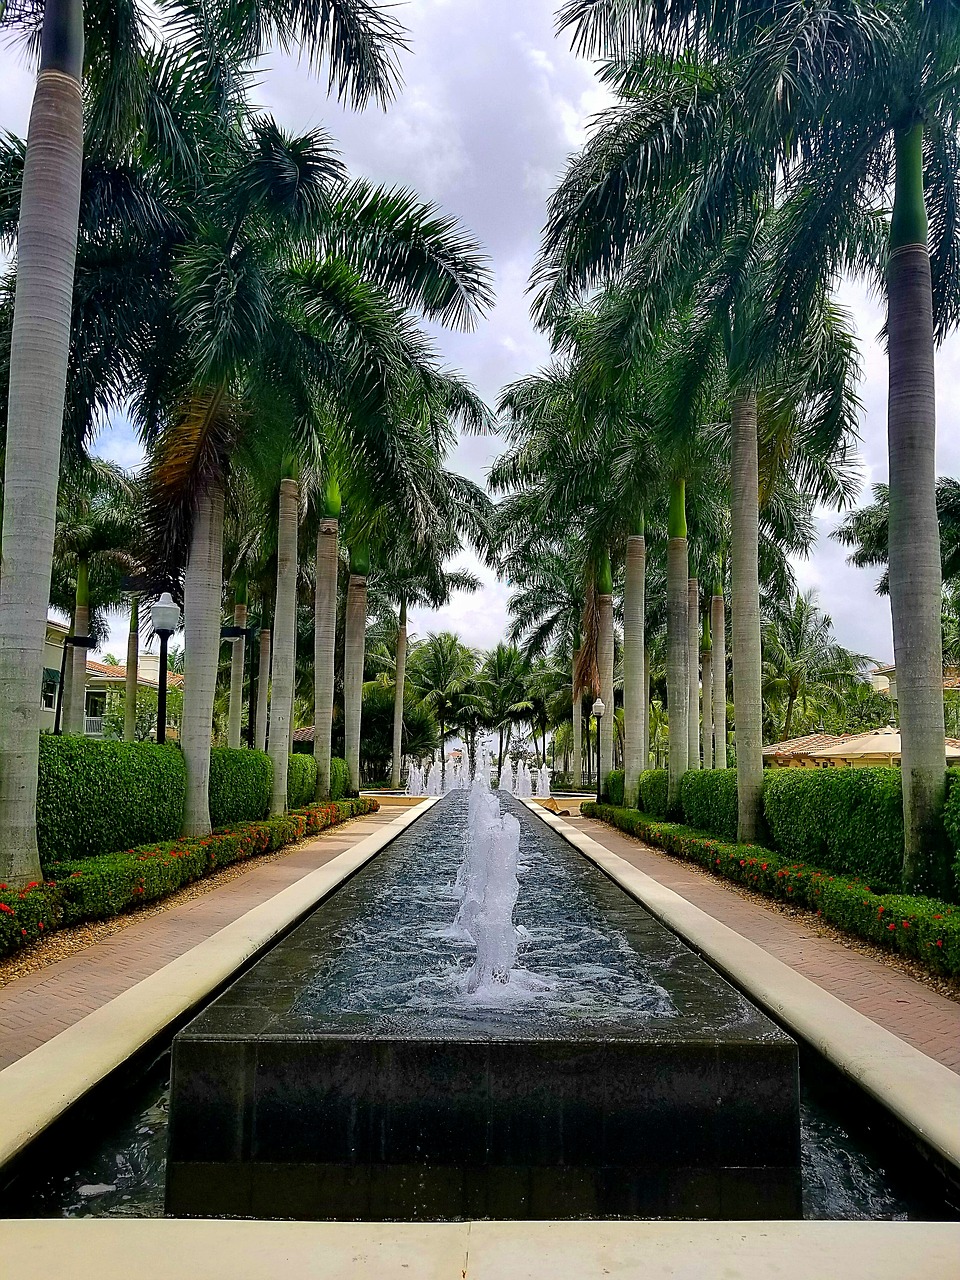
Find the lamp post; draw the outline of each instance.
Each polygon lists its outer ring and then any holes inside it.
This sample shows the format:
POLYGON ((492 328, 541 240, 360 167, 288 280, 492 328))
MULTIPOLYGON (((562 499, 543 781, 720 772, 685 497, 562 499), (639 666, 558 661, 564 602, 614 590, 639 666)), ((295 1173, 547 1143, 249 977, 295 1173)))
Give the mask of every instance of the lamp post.
POLYGON ((160 650, 158 680, 158 709, 156 739, 157 744, 164 744, 166 739, 167 697, 167 650, 169 638, 179 626, 181 615, 180 608, 173 600, 169 592, 164 592, 151 608, 151 620, 153 629, 160 639, 160 650))
POLYGON ((599 696, 593 704, 592 713, 596 719, 597 725, 596 745, 597 755, 597 804, 601 803, 602 779, 600 765, 600 750, 601 722, 605 709, 604 704, 599 696))

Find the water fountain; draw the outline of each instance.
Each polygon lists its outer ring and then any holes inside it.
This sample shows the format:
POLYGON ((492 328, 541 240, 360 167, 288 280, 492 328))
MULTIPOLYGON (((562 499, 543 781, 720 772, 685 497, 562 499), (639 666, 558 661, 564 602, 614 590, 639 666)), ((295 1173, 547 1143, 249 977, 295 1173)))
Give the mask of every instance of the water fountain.
POLYGON ((419 764, 414 761, 410 765, 408 770, 406 792, 408 796, 420 797, 426 794, 425 789, 426 784, 424 778, 423 772, 419 764))
POLYGON ((443 787, 442 776, 442 768, 439 762, 433 761, 430 767, 426 782, 425 795, 429 797, 441 796, 443 787))
POLYGON ((514 789, 514 782, 511 762, 508 755, 504 761, 503 767, 499 781, 499 789, 513 795, 514 789))
POLYGON ((537 776, 537 785, 536 796, 544 798, 549 798, 551 793, 551 778, 552 772, 545 764, 540 767, 537 776))
POLYGON ((469 794, 456 790, 418 820, 195 1018, 174 1040, 166 1194, 168 1213, 354 1219, 546 1218, 592 1216, 747 1218, 796 1217, 800 1209, 797 1049, 795 1043, 652 917, 504 791, 492 792, 481 761, 469 794), (517 843, 526 872, 517 883, 517 843))

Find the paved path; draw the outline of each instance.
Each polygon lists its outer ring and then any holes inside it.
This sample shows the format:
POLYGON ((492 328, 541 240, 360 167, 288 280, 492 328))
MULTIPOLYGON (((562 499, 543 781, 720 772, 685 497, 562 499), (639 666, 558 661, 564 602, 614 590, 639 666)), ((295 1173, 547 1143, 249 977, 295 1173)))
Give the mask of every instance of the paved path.
POLYGON ((960 1004, 939 994, 903 973, 826 936, 817 936, 812 917, 794 917, 740 896, 730 884, 699 871, 595 819, 572 816, 564 819, 600 844, 758 945, 861 1013, 936 1060, 960 1073, 960 1004))
POLYGON ((143 920, 71 956, 0 987, 0 1069, 12 1063, 264 901, 359 842, 403 812, 386 804, 380 811, 329 829, 283 858, 262 865, 201 896, 143 920))

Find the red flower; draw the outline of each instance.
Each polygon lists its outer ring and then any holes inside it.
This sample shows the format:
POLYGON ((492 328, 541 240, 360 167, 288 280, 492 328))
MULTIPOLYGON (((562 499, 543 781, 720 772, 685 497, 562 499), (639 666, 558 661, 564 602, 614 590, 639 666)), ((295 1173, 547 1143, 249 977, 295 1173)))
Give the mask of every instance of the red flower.
POLYGON ((935 919, 941 919, 943 915, 939 914, 936 914, 932 917, 935 919))
POLYGON ((942 948, 942 941, 941 939, 937 939, 935 945, 942 948))
POLYGON ((0 911, 2 911, 11 914, 15 914, 13 908, 8 905, 8 904, 0 902, 0 911))
POLYGON ((38 922, 38 926, 41 930, 44 928, 44 924, 42 920, 38 922))
POLYGON ((877 915, 878 919, 881 917, 885 910, 885 907, 881 905, 878 910, 877 915))
POLYGON ((765 862, 761 864, 764 871, 768 869, 768 863, 765 862))
POLYGON ((903 928, 906 929, 910 927, 909 922, 905 920, 903 922, 903 928))
POLYGON ((22 929, 21 932, 22 936, 26 937, 27 933, 26 929, 22 929))
POLYGON ((888 930, 893 931, 891 930, 895 930, 895 925, 896 924, 892 923, 888 925, 888 930))

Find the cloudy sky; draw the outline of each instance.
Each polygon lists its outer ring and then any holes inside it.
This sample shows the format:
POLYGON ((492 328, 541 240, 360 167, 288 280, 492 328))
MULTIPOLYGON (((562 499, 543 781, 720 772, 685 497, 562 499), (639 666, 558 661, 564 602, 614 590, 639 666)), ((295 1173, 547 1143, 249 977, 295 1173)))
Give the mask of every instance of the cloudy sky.
MULTIPOLYGON (((588 64, 572 56, 564 40, 554 37, 552 0, 411 0, 394 8, 410 34, 412 50, 404 59, 404 91, 385 113, 373 108, 355 115, 327 101, 321 85, 294 60, 279 55, 265 61, 255 95, 292 130, 323 124, 338 140, 350 170, 381 182, 404 184, 459 216, 484 243, 494 265, 498 305, 473 335, 441 334, 440 346, 448 362, 461 368, 491 403, 503 384, 543 363, 549 352, 528 320, 525 284, 536 251, 545 202, 569 152, 582 141, 589 118, 606 102, 588 64)), ((796 566, 800 585, 816 587, 843 643, 882 661, 892 657, 888 606, 873 593, 874 575, 847 567, 843 550, 826 536, 838 518, 830 513, 820 520, 821 537, 811 559, 796 566)), ((862 452, 865 487, 886 477, 885 428, 886 373, 884 352, 875 339, 883 319, 876 301, 854 282, 845 285, 840 297, 852 314, 861 341, 864 366, 862 452)), ((420 632, 450 627, 475 646, 493 645, 505 629, 507 589, 487 575, 483 595, 461 598, 439 614, 418 613, 413 623, 420 632)), ((954 427, 960 395, 960 338, 954 337, 941 348, 938 362, 939 472, 960 475, 960 445, 954 427)), ((24 133, 34 79, 16 52, 0 48, 0 127, 24 133)), ((492 439, 464 439, 451 465, 481 480, 499 445, 492 439)), ((100 438, 99 450, 129 466, 140 458, 136 440, 120 422, 100 438)))

